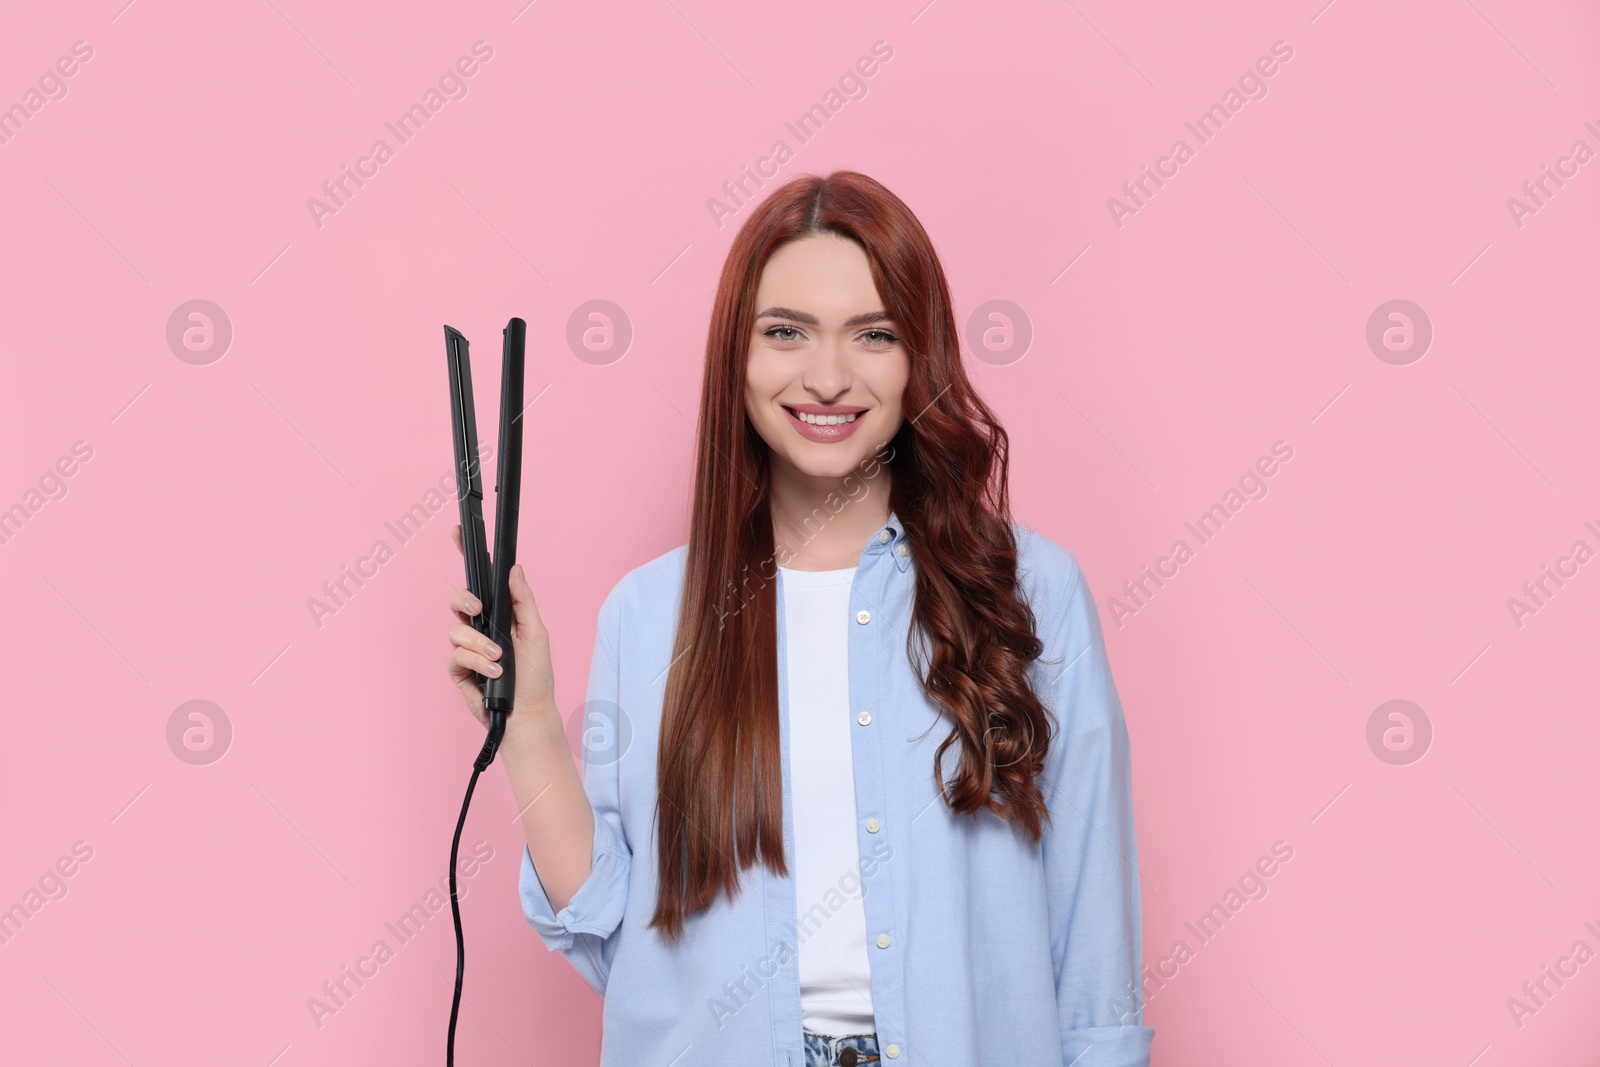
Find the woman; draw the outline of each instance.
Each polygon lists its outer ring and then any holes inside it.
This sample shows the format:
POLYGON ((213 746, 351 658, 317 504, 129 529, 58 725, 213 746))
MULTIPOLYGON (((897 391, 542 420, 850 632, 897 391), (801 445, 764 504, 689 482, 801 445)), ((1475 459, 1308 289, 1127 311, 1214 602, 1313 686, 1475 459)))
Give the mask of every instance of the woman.
MULTIPOLYGON (((744 223, 724 263, 708 339, 689 542, 627 573, 603 601, 589 679, 581 778, 554 701, 549 640, 520 567, 512 573, 518 693, 500 753, 523 816, 522 902, 528 923, 604 997, 601 1065, 749 1064, 1147 1065, 1153 1031, 1142 1024, 1139 905, 1128 739, 1091 594, 1071 553, 1009 518, 1006 434, 964 375, 949 289, 927 233, 900 199, 861 173, 800 177, 773 192, 744 223)), ((486 723, 474 672, 495 673, 501 652, 467 623, 480 606, 458 590, 450 669, 474 715, 486 723)))

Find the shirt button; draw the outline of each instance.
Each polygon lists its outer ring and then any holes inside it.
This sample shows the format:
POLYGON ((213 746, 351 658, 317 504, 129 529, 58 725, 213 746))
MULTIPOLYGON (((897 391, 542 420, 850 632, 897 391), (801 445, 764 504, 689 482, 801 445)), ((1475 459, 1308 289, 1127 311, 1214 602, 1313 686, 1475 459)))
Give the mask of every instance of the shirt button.
POLYGON ((869 610, 863 609, 856 614, 856 621, 860 624, 868 624, 871 618, 869 610))
POLYGON ((898 553, 903 556, 908 555, 909 549, 906 544, 903 543, 898 546, 898 553))
POLYGON ((887 948, 890 943, 890 936, 886 933, 879 933, 876 938, 876 943, 879 948, 887 948))
POLYGON ((899 1046, 894 1043, 889 1043, 884 1050, 888 1058, 898 1058, 900 1051, 899 1046))
POLYGON ((889 530, 885 529, 879 533, 880 534, 878 539, 880 543, 887 543, 891 537, 889 530))
POLYGON ((857 718, 858 723, 864 726, 870 724, 872 718, 870 712, 866 711, 861 711, 857 718))
POLYGON ((881 826, 880 822, 875 818, 869 818, 866 822, 866 828, 869 833, 877 833, 881 826))

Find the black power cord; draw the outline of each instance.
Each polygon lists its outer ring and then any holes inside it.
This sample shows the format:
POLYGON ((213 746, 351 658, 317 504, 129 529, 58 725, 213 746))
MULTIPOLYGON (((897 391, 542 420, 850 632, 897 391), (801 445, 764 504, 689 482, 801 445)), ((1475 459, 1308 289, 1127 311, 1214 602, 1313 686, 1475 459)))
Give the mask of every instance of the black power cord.
POLYGON ((493 760, 504 734, 506 719, 505 711, 491 711, 488 732, 482 749, 476 759, 455 830, 450 852, 449 883, 457 953, 457 962, 453 997, 448 1032, 447 1067, 454 1067, 454 1041, 463 983, 464 967, 464 943, 457 891, 457 860, 460 838, 478 777, 493 760))

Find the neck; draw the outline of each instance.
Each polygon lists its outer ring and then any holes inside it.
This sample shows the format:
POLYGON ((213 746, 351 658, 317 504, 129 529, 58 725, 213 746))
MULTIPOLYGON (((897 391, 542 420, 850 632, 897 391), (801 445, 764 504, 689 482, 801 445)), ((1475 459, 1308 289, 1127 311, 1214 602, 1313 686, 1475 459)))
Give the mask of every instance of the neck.
POLYGON ((890 470, 887 464, 878 464, 870 477, 854 472, 843 477, 810 476, 787 464, 773 464, 770 497, 777 564, 796 570, 832 570, 858 565, 865 542, 890 516, 890 470))

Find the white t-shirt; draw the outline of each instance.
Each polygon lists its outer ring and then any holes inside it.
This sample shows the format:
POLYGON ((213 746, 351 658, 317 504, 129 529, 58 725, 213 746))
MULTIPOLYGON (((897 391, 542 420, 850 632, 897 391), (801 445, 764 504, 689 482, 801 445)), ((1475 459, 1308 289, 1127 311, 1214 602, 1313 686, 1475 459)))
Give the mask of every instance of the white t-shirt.
POLYGON ((862 893, 849 700, 848 653, 850 586, 856 567, 825 571, 804 571, 782 568, 789 710, 790 775, 796 855, 791 858, 796 884, 798 922, 798 967, 804 1028, 830 1036, 874 1032, 867 935, 862 893))

